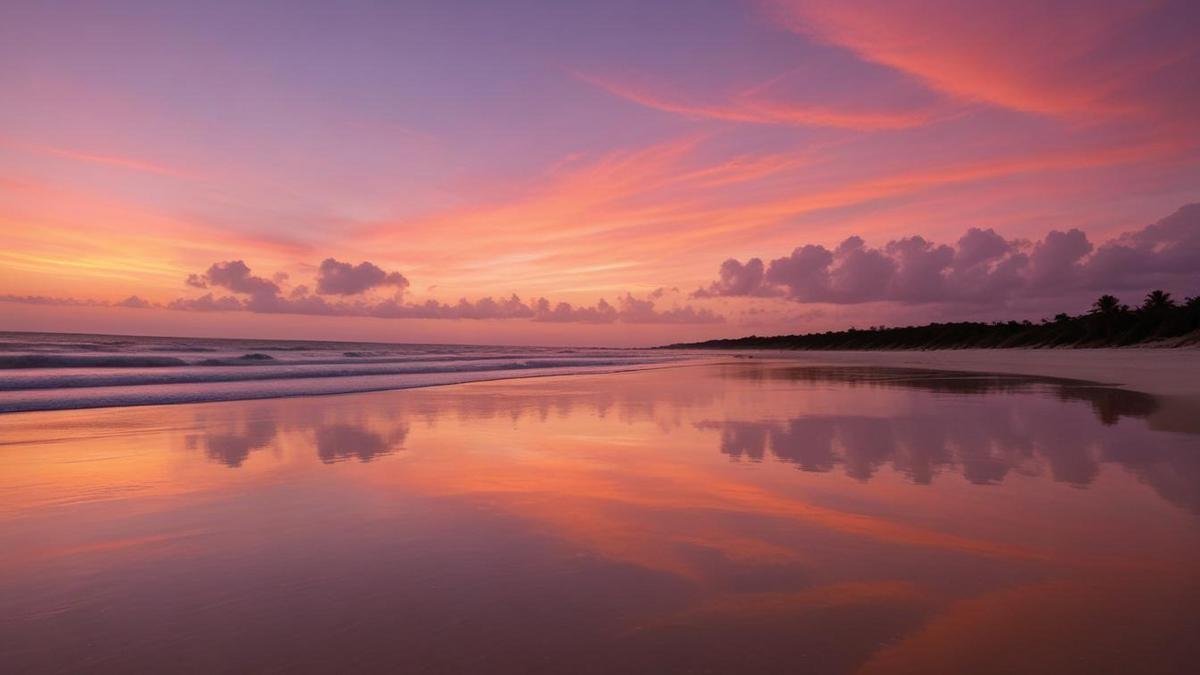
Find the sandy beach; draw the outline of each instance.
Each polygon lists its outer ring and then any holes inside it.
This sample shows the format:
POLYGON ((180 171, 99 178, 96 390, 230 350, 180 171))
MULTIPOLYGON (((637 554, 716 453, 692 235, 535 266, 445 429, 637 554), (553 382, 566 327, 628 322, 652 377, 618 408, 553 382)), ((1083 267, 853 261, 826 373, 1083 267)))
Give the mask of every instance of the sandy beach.
POLYGON ((1147 421, 1153 428, 1165 430, 1188 430, 1196 427, 1200 418, 1200 349, 1190 348, 1161 349, 1149 348, 1124 348, 1120 349, 999 349, 909 351, 792 351, 754 350, 730 352, 731 356, 811 364, 892 367, 1012 374, 1080 380, 1154 395, 1159 403, 1147 421))
MULTIPOLYGON (((280 669, 523 673, 532 672, 1017 672, 1032 663, 1055 663, 1082 673, 1104 668, 1169 673, 1194 660, 1200 542, 1196 431, 1155 429, 1155 396, 1038 378, 853 367, 878 355, 849 355, 837 367, 759 359, 618 373, 539 377, 373 393, 5 414, 0 456, 0 607, 0 659, 16 672, 280 669), (956 648, 967 633, 977 648, 956 648)), ((1004 367, 975 355, 905 355, 896 365, 1004 367)))
POLYGON ((1013 349, 857 351, 790 351, 758 350, 727 352, 741 356, 782 359, 811 363, 869 365, 1032 375, 1083 380, 1110 385, 1162 396, 1200 398, 1200 349, 1188 348, 1166 349, 1144 348, 1114 349, 1013 349))

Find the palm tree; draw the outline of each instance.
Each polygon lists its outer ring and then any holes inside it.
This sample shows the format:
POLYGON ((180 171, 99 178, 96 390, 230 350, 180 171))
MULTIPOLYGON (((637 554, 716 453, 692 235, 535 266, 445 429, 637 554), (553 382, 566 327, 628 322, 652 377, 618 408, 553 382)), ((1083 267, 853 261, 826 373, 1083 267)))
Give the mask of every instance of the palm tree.
POLYGON ((1094 314, 1111 315, 1117 313, 1120 309, 1120 304, 1118 298, 1109 294, 1104 294, 1093 303, 1091 311, 1094 314))
POLYGON ((1144 310, 1157 311, 1173 307, 1176 303, 1171 298, 1171 294, 1161 290, 1155 290, 1147 294, 1143 306, 1144 310))

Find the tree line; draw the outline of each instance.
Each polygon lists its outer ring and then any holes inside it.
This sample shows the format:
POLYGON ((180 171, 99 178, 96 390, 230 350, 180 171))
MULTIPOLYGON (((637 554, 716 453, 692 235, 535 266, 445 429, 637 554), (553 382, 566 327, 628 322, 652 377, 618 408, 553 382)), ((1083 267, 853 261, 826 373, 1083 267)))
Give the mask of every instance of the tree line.
POLYGON ((867 328, 794 335, 756 336, 667 345, 671 348, 844 350, 1090 347, 1116 347, 1158 342, 1169 346, 1200 345, 1200 297, 1190 297, 1180 303, 1164 290, 1154 290, 1147 294, 1139 306, 1131 308, 1112 295, 1101 295, 1087 312, 1074 316, 1062 313, 1037 323, 1028 320, 1016 321, 932 323, 926 325, 899 327, 874 326, 867 328))

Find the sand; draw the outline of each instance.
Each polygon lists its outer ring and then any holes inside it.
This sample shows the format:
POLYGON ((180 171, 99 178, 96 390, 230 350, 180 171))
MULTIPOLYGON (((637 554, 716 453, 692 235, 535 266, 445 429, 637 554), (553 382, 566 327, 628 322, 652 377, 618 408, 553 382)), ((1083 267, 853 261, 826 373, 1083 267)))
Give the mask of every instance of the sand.
POLYGON ((779 359, 815 364, 838 364, 920 368, 1013 374, 1084 380, 1154 395, 1158 399, 1157 408, 1148 418, 1150 428, 1166 431, 1194 431, 1200 412, 1200 349, 1182 348, 1171 349, 1125 348, 1119 349, 1018 349, 855 351, 795 351, 753 350, 737 351, 737 355, 756 358, 779 359))
POLYGON ((1069 388, 935 385, 803 377, 787 368, 721 354, 740 367, 670 367, 636 372, 515 379, 389 392, 138 407, 15 413, 0 420, 0 660, 6 672, 311 671, 489 673, 849 672, 905 666, 913 672, 1171 672, 1200 658, 1193 635, 1200 634, 1200 471, 1195 434, 1160 434, 1146 428, 1140 397, 1070 395, 1069 388))
POLYGON ((991 349, 908 351, 785 351, 761 350, 736 352, 758 358, 780 358, 816 363, 892 366, 1032 375, 1092 381, 1165 397, 1183 397, 1200 399, 1200 349, 1130 349, 991 349))

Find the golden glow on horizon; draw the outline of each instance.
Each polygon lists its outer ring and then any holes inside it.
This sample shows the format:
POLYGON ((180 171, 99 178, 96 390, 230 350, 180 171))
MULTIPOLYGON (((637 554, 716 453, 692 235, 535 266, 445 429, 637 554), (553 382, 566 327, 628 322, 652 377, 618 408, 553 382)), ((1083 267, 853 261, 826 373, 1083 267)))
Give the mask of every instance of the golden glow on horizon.
MULTIPOLYGON (((711 283, 725 258, 777 257, 807 243, 832 247, 854 234, 876 247, 906 235, 951 244, 969 227, 994 227, 1007 238, 1036 242, 1050 229, 1082 228, 1095 243, 1147 225, 1196 200, 1197 127, 1184 83, 1198 52, 1178 28, 1184 7, 1104 2, 1076 11, 1047 10, 1038 2, 916 3, 901 13, 888 4, 774 0, 721 9, 729 15, 680 26, 680 49, 707 44, 723 68, 662 59, 658 39, 643 44, 631 16, 624 43, 618 31, 590 36, 604 46, 586 63, 558 40, 543 39, 530 63, 506 64, 510 78, 496 83, 529 96, 448 102, 440 91, 445 82, 479 77, 483 42, 462 43, 461 60, 442 60, 438 77, 410 87, 379 84, 390 76, 420 80, 428 74, 378 53, 342 54, 365 79, 336 87, 305 70, 259 81, 256 70, 221 79, 234 54, 178 53, 149 39, 137 24, 114 20, 115 44, 96 44, 82 23, 53 13, 16 16, 29 24, 14 47, 11 119, 0 146, 0 296, 40 296, 116 304, 132 295, 161 306, 194 292, 183 281, 219 261, 244 260, 258 276, 288 275, 283 291, 312 286, 316 267, 327 257, 401 271, 409 281, 405 302, 541 297, 581 305, 675 288, 659 308, 692 306, 725 316, 726 325, 676 326, 671 335, 740 333, 752 326, 792 327, 795 315, 840 326, 846 311, 760 298, 689 298, 688 293, 711 283), (371 106, 336 103, 349 94, 390 101, 395 90, 406 94, 382 116, 371 106), (194 89, 179 91, 172 83, 193 69, 194 89), (96 76, 84 85, 73 78, 82 63, 96 76)), ((304 62, 307 54, 329 53, 337 33, 319 33, 300 49, 283 29, 270 63, 304 62)), ((244 312, 209 314, 210 323, 235 334, 268 319, 244 312)), ((585 339, 592 329, 530 325, 505 330, 543 343, 561 329, 585 339)), ((198 21, 163 29, 186 45, 209 29, 198 21)), ((144 325, 165 333, 192 320, 162 315, 144 325)), ((659 328, 630 324, 627 341, 645 343, 659 328)), ((891 317, 896 307, 858 308, 864 322, 891 317)), ((366 331, 372 338, 403 333, 406 320, 366 331)), ((94 320, 68 305, 58 311, 90 326, 94 320)), ((336 318, 311 318, 334 334, 336 318)))

